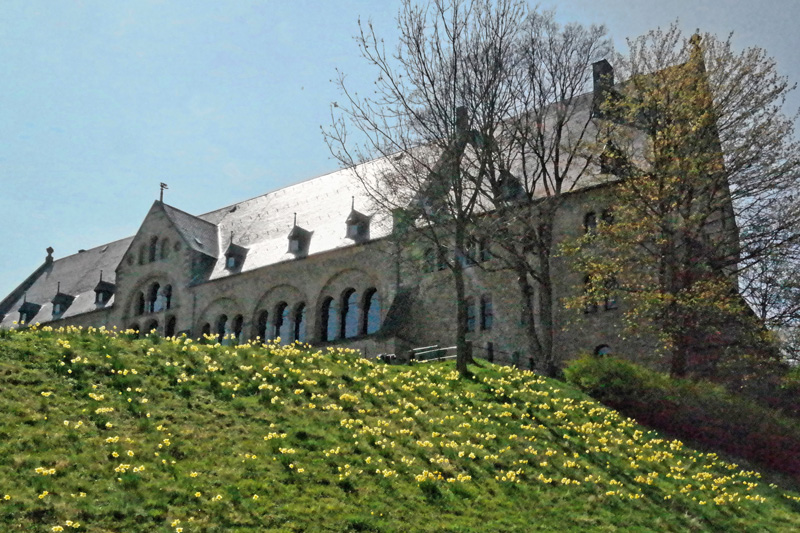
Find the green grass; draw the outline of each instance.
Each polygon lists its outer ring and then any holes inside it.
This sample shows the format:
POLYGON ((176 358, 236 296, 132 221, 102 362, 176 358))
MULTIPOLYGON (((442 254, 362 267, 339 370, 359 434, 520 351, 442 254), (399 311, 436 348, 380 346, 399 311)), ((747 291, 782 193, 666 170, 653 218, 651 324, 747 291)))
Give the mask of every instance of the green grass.
POLYGON ((186 340, 132 339, 98 330, 0 332, 0 531, 220 531, 793 531, 800 527, 799 495, 761 482, 759 475, 666 439, 603 406, 566 384, 483 362, 472 380, 460 379, 451 364, 388 366, 361 359, 349 350, 316 351, 299 347, 205 346, 186 340))

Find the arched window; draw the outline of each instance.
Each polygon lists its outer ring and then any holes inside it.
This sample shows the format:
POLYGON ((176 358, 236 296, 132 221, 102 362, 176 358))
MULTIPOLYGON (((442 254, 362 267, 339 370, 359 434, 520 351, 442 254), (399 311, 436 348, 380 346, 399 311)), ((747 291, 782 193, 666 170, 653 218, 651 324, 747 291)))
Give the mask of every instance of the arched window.
POLYGON ((362 315, 361 334, 371 334, 377 332, 380 326, 380 304, 377 291, 375 288, 369 288, 365 293, 362 315))
POLYGON ((136 302, 135 314, 138 316, 144 314, 145 310, 145 297, 144 292, 139 292, 136 302))
POLYGON ((242 315, 236 315, 233 321, 233 330, 234 340, 235 344, 241 344, 243 339, 242 338, 242 329, 243 331, 244 320, 242 315))
POLYGON ((217 320, 216 326, 216 333, 218 338, 218 342, 222 343, 225 342, 225 336, 229 334, 228 318, 226 314, 221 314, 217 320))
POLYGON ((306 338, 306 326, 305 315, 306 307, 305 303, 300 303, 295 308, 293 315, 293 340, 301 342, 305 342, 306 338))
POLYGON ((201 338, 202 342, 207 340, 207 336, 210 336, 211 332, 211 327, 210 323, 206 323, 202 326, 201 331, 201 338))
POLYGON ((166 285, 163 290, 164 305, 164 309, 168 310, 171 308, 172 298, 172 289, 171 285, 166 285))
POLYGON ((335 301, 332 297, 327 297, 323 302, 320 313, 320 338, 322 342, 335 340, 338 336, 339 328, 338 314, 335 301))
POLYGON ((148 291, 147 300, 147 312, 155 312, 163 310, 163 303, 159 299, 159 293, 160 285, 156 282, 151 285, 148 291))
POLYGON ((350 338, 358 336, 358 295, 354 289, 350 288, 342 292, 341 331, 340 336, 343 338, 350 338))
POLYGON ((291 326, 289 316, 288 304, 285 302, 281 302, 276 305, 274 316, 274 321, 273 338, 281 338, 281 344, 287 344, 289 340, 289 334, 291 326))
POLYGON ((604 306, 605 310, 610 310, 617 309, 617 303, 616 296, 615 292, 617 288, 617 283, 616 278, 612 276, 612 277, 607 280, 605 286, 606 292, 604 300, 604 306))
POLYGON ((466 331, 471 332, 475 331, 476 321, 476 317, 475 300, 473 297, 469 297, 465 300, 466 310, 466 331))
POLYGON ((157 333, 158 327, 158 322, 155 320, 153 320, 149 322, 145 328, 145 334, 149 334, 155 330, 156 334, 157 333))
POLYGON ((595 231, 597 226, 597 217, 595 212, 590 212, 585 215, 584 220, 584 230, 587 234, 595 231))
POLYGON ((257 326, 257 334, 260 338, 262 342, 266 341, 268 333, 267 329, 269 321, 269 315, 268 311, 264 310, 259 313, 258 317, 257 326))
POLYGON ((158 241, 158 236, 153 236, 150 241, 149 252, 148 256, 149 262, 155 262, 157 257, 158 241))
POLYGON ((164 333, 165 337, 174 337, 176 332, 176 316, 172 316, 167 319, 164 333))
POLYGON ((164 260, 168 259, 170 251, 170 244, 168 239, 163 239, 161 243, 160 258, 162 260, 164 260))
POLYGON ((147 249, 146 245, 142 244, 139 250, 139 254, 138 261, 140 265, 144 265, 146 263, 147 255, 147 249))
POLYGON ((587 301, 584 310, 584 314, 596 313, 598 310, 598 305, 594 300, 591 294, 591 280, 590 276, 585 276, 584 281, 584 293, 587 297, 587 301))
POLYGON ((612 351, 610 347, 606 344, 602 344, 597 346, 594 350, 594 355, 597 357, 603 357, 611 355, 612 351))
POLYGON ((480 320, 481 330, 491 330, 493 325, 493 305, 491 295, 482 295, 480 301, 480 320))

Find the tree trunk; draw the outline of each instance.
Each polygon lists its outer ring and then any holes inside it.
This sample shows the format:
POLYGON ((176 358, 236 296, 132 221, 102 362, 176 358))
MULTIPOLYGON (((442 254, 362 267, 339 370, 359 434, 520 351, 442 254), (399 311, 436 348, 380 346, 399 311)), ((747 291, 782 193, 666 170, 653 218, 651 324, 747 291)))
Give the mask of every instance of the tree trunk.
POLYGON ((522 319, 527 343, 530 356, 533 360, 534 367, 538 368, 543 361, 543 356, 542 347, 536 327, 534 316, 534 306, 533 302, 534 292, 534 288, 532 282, 528 279, 527 270, 524 264, 519 264, 516 270, 518 285, 522 300, 522 319))
POLYGON ((461 376, 466 376, 469 374, 468 367, 468 359, 466 333, 467 314, 463 265, 461 261, 461 257, 464 249, 465 233, 464 228, 457 226, 455 230, 455 254, 452 270, 456 292, 457 313, 456 336, 456 367, 461 376))

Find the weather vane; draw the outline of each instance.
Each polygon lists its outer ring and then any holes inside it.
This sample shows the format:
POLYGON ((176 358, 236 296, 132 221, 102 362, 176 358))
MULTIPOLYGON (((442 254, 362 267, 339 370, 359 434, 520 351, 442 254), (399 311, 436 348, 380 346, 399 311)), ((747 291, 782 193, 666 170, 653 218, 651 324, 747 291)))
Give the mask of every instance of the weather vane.
POLYGON ((168 185, 166 183, 162 182, 160 184, 160 202, 164 203, 163 202, 164 189, 168 189, 168 185))

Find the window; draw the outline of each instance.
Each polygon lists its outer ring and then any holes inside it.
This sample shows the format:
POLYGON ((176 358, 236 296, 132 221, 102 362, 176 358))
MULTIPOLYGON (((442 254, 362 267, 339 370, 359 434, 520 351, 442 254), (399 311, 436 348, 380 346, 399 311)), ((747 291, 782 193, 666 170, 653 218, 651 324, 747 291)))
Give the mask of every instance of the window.
POLYGON ((615 292, 617 285, 616 278, 612 277, 606 281, 605 288, 606 292, 604 300, 604 306, 605 310, 612 310, 617 309, 617 304, 615 292))
POLYGON ((163 239, 161 244, 160 259, 164 260, 168 259, 170 251, 170 244, 168 240, 169 239, 163 239))
POLYGON ((585 233, 592 233, 596 230, 597 224, 597 217, 595 212, 590 212, 585 215, 584 220, 584 227, 585 233))
POLYGON ((164 305, 164 309, 168 310, 171 308, 172 298, 172 289, 171 285, 166 285, 163 290, 164 305))
POLYGON ((218 342, 222 343, 225 341, 225 337, 229 334, 228 323, 228 319, 227 315, 223 314, 217 320, 216 326, 216 331, 218 342))
POLYGON ((611 355, 612 351, 610 347, 606 344, 602 344, 597 346, 594 350, 594 355, 597 357, 605 357, 611 355))
POLYGON ((140 292, 136 300, 135 314, 138 316, 144 314, 146 305, 144 292, 140 292))
POLYGON ((287 344, 289 340, 290 325, 288 305, 286 302, 280 302, 275 309, 274 318, 273 339, 280 337, 281 341, 281 344, 287 344))
POLYGON ((475 331, 476 323, 476 316, 475 301, 473 297, 469 297, 465 300, 466 310, 466 331, 471 332, 475 331))
POLYGON ((242 338, 242 333, 244 322, 243 315, 236 315, 233 321, 233 332, 235 344, 241 344, 243 339, 242 338))
POLYGON ((149 322, 145 328, 145 333, 148 334, 155 332, 157 335, 158 326, 158 322, 155 320, 153 320, 149 322))
POLYGON ((111 293, 106 291, 97 291, 96 294, 96 298, 95 303, 98 304, 103 304, 107 303, 110 299, 111 293))
POLYGON ((585 314, 595 313, 598 311, 598 307, 597 303, 593 300, 593 296, 591 293, 591 279, 589 275, 584 278, 584 294, 587 299, 584 309, 585 314))
POLYGON ((377 291, 375 288, 369 288, 365 293, 362 317, 362 334, 366 334, 368 335, 377 332, 380 326, 380 303, 377 291))
POLYGON ((338 315, 335 300, 331 297, 327 297, 322 304, 320 316, 321 332, 320 338, 322 342, 331 341, 337 338, 339 331, 338 315))
POLYGON ((176 316, 172 316, 168 318, 166 324, 165 331, 164 333, 165 337, 174 337, 176 332, 176 316))
POLYGON ((267 339, 267 329, 269 322, 269 312, 265 310, 260 312, 257 323, 257 334, 263 342, 267 339))
POLYGON ((201 327, 201 332, 202 340, 207 340, 207 337, 211 335, 211 327, 210 323, 206 323, 201 327))
POLYGON ((489 243, 487 238, 481 238, 478 244, 478 258, 480 262, 484 262, 492 259, 491 252, 489 248, 489 243))
POLYGON ((306 328, 305 313, 306 307, 305 303, 299 303, 295 309, 293 319, 293 341, 305 342, 306 338, 306 328))
POLYGON ((289 243, 289 252, 294 253, 298 253, 300 250, 300 243, 299 239, 291 239, 289 243))
POLYGON ((159 299, 159 293, 160 285, 156 282, 151 285, 148 292, 146 307, 147 312, 154 312, 161 311, 163 303, 159 299))
POLYGON ((229 269, 235 269, 237 266, 237 260, 236 256, 231 255, 226 258, 226 268, 229 269))
POLYGON ((601 220, 606 224, 610 225, 614 223, 614 219, 613 210, 610 208, 603 210, 601 216, 601 220))
POLYGON ((140 265, 144 265, 146 263, 147 255, 147 249, 146 245, 142 244, 139 250, 139 256, 138 261, 140 265))
POLYGON ((491 330, 493 325, 493 305, 492 301, 491 296, 485 295, 481 297, 481 314, 480 318, 481 322, 481 330, 491 330))
POLYGON ((151 263, 156 261, 157 256, 158 242, 158 236, 153 236, 150 242, 148 258, 151 263))
POLYGON ((358 295, 354 289, 350 288, 342 292, 341 317, 341 332, 340 336, 343 338, 350 338, 355 337, 359 334, 358 321, 358 295))

